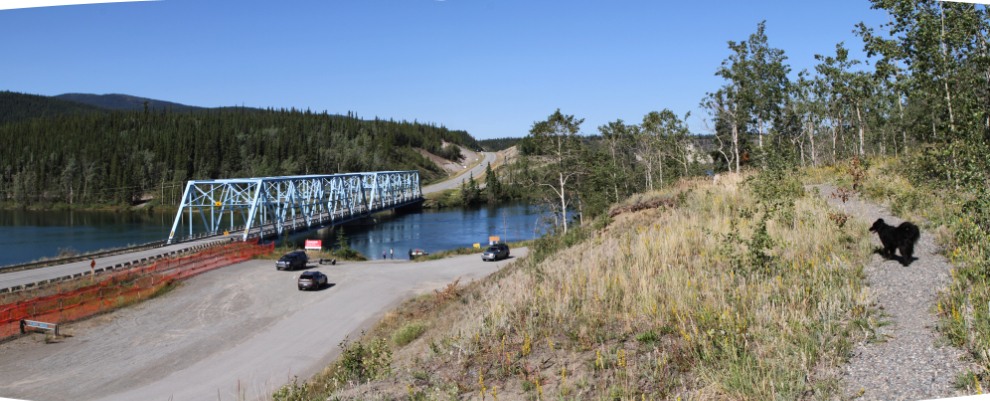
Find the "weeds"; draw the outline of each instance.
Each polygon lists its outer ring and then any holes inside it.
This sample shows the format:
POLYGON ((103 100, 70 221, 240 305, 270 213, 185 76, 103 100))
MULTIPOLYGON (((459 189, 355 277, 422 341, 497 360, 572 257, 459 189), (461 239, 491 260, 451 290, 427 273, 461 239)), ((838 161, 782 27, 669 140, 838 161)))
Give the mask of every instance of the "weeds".
POLYGON ((411 342, 416 339, 426 330, 426 326, 424 324, 417 322, 410 322, 403 326, 392 334, 392 341, 398 346, 403 346, 411 342))
MULTIPOLYGON (((728 174, 717 187, 707 180, 685 181, 666 191, 635 196, 623 205, 659 205, 616 214, 610 220, 571 229, 566 234, 554 231, 535 241, 528 256, 480 281, 464 286, 459 297, 436 296, 411 301, 379 323, 381 333, 395 333, 410 322, 429 319, 428 340, 397 349, 397 358, 415 369, 395 369, 396 380, 379 381, 376 390, 395 398, 423 395, 426 400, 461 396, 493 398, 496 385, 499 399, 756 399, 800 398, 809 391, 825 398, 838 392, 838 379, 819 375, 843 363, 853 341, 870 336, 859 324, 874 327, 876 313, 866 296, 862 266, 872 251, 863 224, 851 220, 838 225, 821 199, 806 196, 800 182, 788 172, 770 171, 745 180, 728 174), (423 312, 402 312, 420 307, 423 312)), ((359 398, 364 393, 351 387, 346 397, 359 398)))

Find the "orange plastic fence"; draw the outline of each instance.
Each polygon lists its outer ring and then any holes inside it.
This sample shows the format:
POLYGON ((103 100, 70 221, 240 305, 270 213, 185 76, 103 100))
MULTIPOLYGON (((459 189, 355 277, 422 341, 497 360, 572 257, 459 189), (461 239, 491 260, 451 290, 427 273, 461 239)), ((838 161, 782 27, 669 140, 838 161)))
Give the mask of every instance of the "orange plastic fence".
POLYGON ((247 260, 254 256, 271 252, 274 248, 274 243, 259 246, 256 242, 240 242, 218 247, 210 248, 189 256, 160 260, 151 265, 122 271, 99 275, 100 282, 71 291, 12 303, 0 306, 0 339, 20 332, 20 320, 27 319, 55 323, 63 323, 90 316, 150 297, 163 287, 175 281, 180 280, 222 267, 247 260))

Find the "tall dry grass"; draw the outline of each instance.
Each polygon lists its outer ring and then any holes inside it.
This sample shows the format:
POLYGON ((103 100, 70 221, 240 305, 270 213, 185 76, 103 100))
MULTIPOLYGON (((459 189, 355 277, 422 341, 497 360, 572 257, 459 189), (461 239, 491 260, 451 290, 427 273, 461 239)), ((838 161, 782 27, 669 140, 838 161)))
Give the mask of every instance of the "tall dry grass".
MULTIPOLYGON (((806 394, 829 394, 835 390, 835 380, 827 371, 841 364, 852 334, 871 333, 874 326, 861 267, 871 249, 862 223, 850 222, 840 229, 828 216, 828 209, 820 199, 804 196, 794 200, 793 207, 769 217, 766 230, 774 245, 766 249, 771 262, 759 267, 751 265, 751 241, 764 214, 740 176, 729 176, 715 187, 705 180, 688 181, 671 190, 638 196, 632 203, 665 196, 680 198, 677 207, 618 216, 613 224, 584 243, 561 251, 539 265, 517 268, 484 288, 463 310, 463 317, 448 333, 468 333, 451 345, 479 361, 480 369, 490 368, 493 343, 521 354, 527 341, 548 344, 555 341, 559 347, 577 354, 604 350, 609 361, 571 368, 572 374, 594 382, 596 376, 613 375, 587 394, 666 397, 676 394, 729 399, 794 399, 806 394), (624 351, 623 373, 607 371, 616 369, 620 351, 624 351), (645 335, 649 344, 632 340, 645 335)), ((491 374, 493 379, 512 380, 512 368, 491 374)), ((558 392, 567 390, 559 384, 553 388, 558 392)))
POLYGON ((873 330, 879 322, 861 269, 872 251, 864 224, 852 220, 841 225, 830 218, 827 204, 815 196, 798 193, 769 199, 774 182, 728 174, 715 186, 710 180, 686 180, 667 190, 638 195, 625 203, 663 205, 658 208, 620 214, 608 226, 586 234, 587 239, 544 258, 533 255, 463 289, 464 297, 406 321, 394 318, 405 313, 390 313, 388 327, 397 329, 409 321, 426 321, 428 329, 404 348, 395 343, 395 376, 360 386, 334 385, 329 395, 342 399, 520 399, 655 399, 708 400, 831 399, 838 395, 838 372, 854 340, 878 341, 873 330))

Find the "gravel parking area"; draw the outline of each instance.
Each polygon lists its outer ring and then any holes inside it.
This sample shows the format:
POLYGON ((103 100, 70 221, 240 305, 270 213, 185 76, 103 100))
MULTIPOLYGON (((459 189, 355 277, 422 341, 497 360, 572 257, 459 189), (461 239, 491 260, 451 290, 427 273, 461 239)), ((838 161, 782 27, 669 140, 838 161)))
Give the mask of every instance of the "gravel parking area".
MULTIPOLYGON (((897 260, 886 260, 875 254, 870 264, 864 268, 876 303, 892 324, 877 329, 877 338, 887 338, 884 342, 856 344, 852 352, 852 357, 844 372, 844 396, 848 399, 877 400, 917 400, 961 395, 954 388, 954 378, 968 366, 961 358, 965 354, 960 349, 940 344, 939 335, 935 330, 936 318, 931 312, 935 301, 937 289, 949 283, 951 266, 945 258, 938 254, 938 248, 932 235, 923 231, 915 249, 915 260, 908 266, 902 266, 897 260)), ((891 215, 885 208, 853 197, 846 202, 830 197, 836 188, 828 185, 818 185, 820 192, 830 205, 870 224, 880 217, 893 226, 903 221, 891 215)), ((872 235, 874 245, 881 246, 877 235, 872 235)))
MULTIPOLYGON (((37 400, 136 400, 140 399, 209 400, 257 399, 264 397, 296 375, 304 379, 323 368, 338 355, 337 345, 349 334, 353 340, 362 328, 370 327, 384 311, 408 297, 442 287, 462 276, 462 283, 488 275, 510 261, 482 262, 479 255, 468 255, 421 263, 402 261, 341 262, 334 266, 310 265, 308 269, 326 273, 332 285, 315 292, 298 292, 296 282, 301 271, 277 271, 272 260, 254 260, 226 267, 186 280, 181 286, 162 297, 64 327, 67 337, 47 344, 41 333, 0 344, 0 397, 37 400)), ((513 249, 513 256, 525 256, 526 248, 513 249)))

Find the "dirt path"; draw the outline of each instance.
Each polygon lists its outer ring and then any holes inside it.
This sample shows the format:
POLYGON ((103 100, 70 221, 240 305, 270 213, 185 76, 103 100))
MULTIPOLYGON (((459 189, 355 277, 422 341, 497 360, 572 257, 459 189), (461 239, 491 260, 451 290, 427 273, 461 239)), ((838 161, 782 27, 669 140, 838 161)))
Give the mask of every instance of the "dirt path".
MULTIPOLYGON (((463 282, 484 277, 510 261, 482 262, 479 255, 467 255, 421 263, 398 260, 340 263, 336 266, 311 266, 307 269, 324 271, 334 285, 317 292, 298 292, 295 283, 300 272, 276 271, 271 260, 251 261, 222 268, 187 280, 182 286, 162 297, 65 327, 71 337, 48 344, 40 334, 0 345, 0 396, 38 401, 107 399, 112 400, 235 400, 263 398, 293 377, 307 378, 336 358, 340 341, 377 321, 377 316, 402 299, 443 286, 461 276, 463 282)), ((513 256, 525 256, 526 248, 513 249, 513 256)))
MULTIPOLYGON (((936 317, 930 312, 934 305, 937 289, 949 283, 951 266, 946 259, 938 254, 938 249, 931 234, 923 231, 915 249, 915 260, 905 267, 895 260, 885 260, 875 253, 870 264, 864 270, 878 306, 892 324, 877 329, 877 337, 887 341, 856 344, 844 373, 844 398, 868 400, 918 400, 958 395, 954 389, 955 376, 966 369, 967 364, 960 360, 965 352, 950 346, 942 346, 935 330, 936 317)), ((832 206, 870 224, 880 217, 888 224, 897 225, 903 221, 893 216, 883 207, 855 198, 843 202, 830 196, 836 189, 828 185, 818 185, 820 192, 832 206)), ((878 236, 872 235, 873 245, 880 246, 878 236)))

